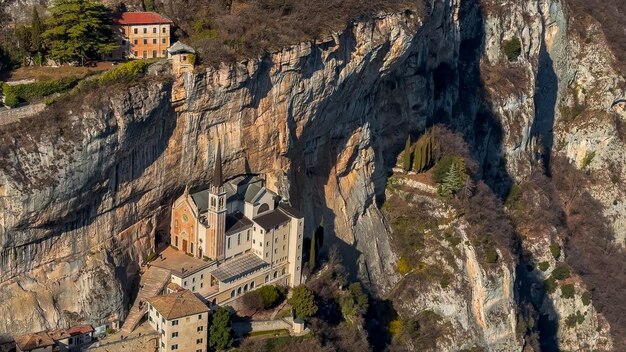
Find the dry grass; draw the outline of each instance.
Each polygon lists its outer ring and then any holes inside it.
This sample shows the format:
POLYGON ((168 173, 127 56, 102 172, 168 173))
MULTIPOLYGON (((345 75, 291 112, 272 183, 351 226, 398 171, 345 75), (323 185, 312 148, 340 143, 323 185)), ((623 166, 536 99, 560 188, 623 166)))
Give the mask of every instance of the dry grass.
POLYGON ((74 67, 70 66, 52 67, 21 67, 9 73, 8 77, 4 77, 8 81, 16 81, 34 79, 38 81, 51 80, 56 80, 73 77, 83 77, 110 69, 115 67, 111 63, 105 62, 101 62, 95 67, 74 67))

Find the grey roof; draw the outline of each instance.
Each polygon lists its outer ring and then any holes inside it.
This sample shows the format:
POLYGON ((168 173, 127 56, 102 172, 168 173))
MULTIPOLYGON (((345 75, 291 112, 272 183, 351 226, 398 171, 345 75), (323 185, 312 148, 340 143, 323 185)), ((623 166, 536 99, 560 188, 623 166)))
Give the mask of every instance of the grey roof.
POLYGON ((253 221, 267 231, 268 231, 284 223, 289 221, 291 219, 287 215, 278 209, 274 209, 273 211, 267 212, 262 215, 255 217, 253 221))
POLYGON ((255 198, 257 198, 258 193, 264 188, 257 183, 253 183, 248 186, 245 193, 245 201, 249 203, 252 203, 255 198))
POLYGON ((231 214, 226 217, 226 222, 225 227, 226 235, 230 235, 244 230, 253 226, 253 222, 242 214, 241 212, 237 211, 231 214))
POLYGON ((219 266, 215 271, 211 272, 211 275, 220 281, 226 283, 231 282, 249 274, 263 269, 270 266, 269 264, 261 259, 256 255, 252 253, 249 253, 225 262, 219 266))
POLYGON ((282 202, 281 201, 278 208, 286 214, 292 217, 300 219, 304 218, 304 217, 301 212, 290 205, 286 203, 282 202))
POLYGON ((177 42, 173 44, 167 49, 170 54, 189 53, 195 54, 195 50, 191 47, 178 41, 177 42))
POLYGON ((201 214, 207 211, 208 209, 208 190, 204 190, 191 194, 191 196, 198 209, 199 213, 201 214))
POLYGON ((237 193, 237 190, 235 186, 228 182, 227 182, 225 183, 224 184, 224 188, 226 193, 227 203, 229 203, 237 200, 244 199, 241 195, 237 193))

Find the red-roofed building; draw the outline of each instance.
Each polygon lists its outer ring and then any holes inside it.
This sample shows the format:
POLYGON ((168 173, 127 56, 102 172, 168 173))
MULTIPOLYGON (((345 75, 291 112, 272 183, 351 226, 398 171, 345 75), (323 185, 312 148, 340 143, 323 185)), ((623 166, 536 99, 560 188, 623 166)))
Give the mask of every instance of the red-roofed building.
POLYGON ((172 21, 166 17, 154 12, 124 12, 116 19, 112 28, 117 37, 120 47, 112 53, 112 59, 127 59, 140 58, 144 59, 153 58, 163 58, 167 57, 167 49, 170 45, 170 36, 172 21))

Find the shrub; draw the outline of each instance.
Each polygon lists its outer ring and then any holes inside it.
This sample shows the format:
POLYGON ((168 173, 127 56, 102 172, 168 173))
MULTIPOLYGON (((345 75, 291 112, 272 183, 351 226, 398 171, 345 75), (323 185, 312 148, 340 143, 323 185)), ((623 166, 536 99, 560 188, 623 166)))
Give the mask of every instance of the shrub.
POLYGON ((211 322, 209 330, 209 345, 215 350, 222 350, 231 346, 233 341, 231 323, 230 311, 225 307, 219 307, 218 309, 212 312, 211 318, 211 322))
POLYGON ((575 289, 573 284, 567 284, 562 286, 561 287, 561 297, 567 299, 569 299, 574 298, 575 294, 575 289))
POLYGON ((109 335, 113 334, 115 333, 115 329, 109 327, 109 328, 106 329, 106 333, 109 335))
POLYGON ((544 280, 544 285, 545 291, 549 294, 551 294, 555 292, 558 285, 557 286, 556 280, 552 277, 547 278, 549 279, 544 280))
POLYGON ((114 69, 107 71, 97 78, 98 83, 101 85, 107 85, 117 83, 129 82, 136 78, 144 73, 149 65, 148 63, 142 60, 138 60, 125 63, 114 69))
POLYGON ((491 264, 496 263, 498 259, 498 255, 496 249, 493 247, 489 247, 485 249, 485 260, 486 262, 491 264))
POLYGON ((397 261, 396 266, 398 272, 403 275, 408 273, 411 269, 411 267, 406 257, 402 257, 397 261))
POLYGON ((509 40, 505 40, 503 44, 503 49, 506 56, 509 62, 511 62, 516 61, 521 54, 521 44, 520 40, 516 37, 513 37, 513 38, 509 40))
POLYGON ((156 258, 156 254, 153 249, 152 251, 151 249, 151 251, 147 258, 146 259, 147 262, 149 262, 155 259, 156 258))
POLYGON ((539 262, 538 266, 541 271, 544 272, 548 270, 550 265, 549 266, 549 262, 545 261, 540 263, 539 262))
POLYGON ((262 304, 264 309, 271 308, 275 304, 278 299, 280 295, 278 290, 275 286, 271 285, 263 286, 257 290, 262 300, 262 304))
POLYGON ((572 314, 567 317, 566 322, 566 326, 571 328, 578 324, 582 324, 584 322, 585 318, 583 314, 579 311, 577 311, 576 314, 572 314))
POLYGON ((590 292, 587 291, 583 293, 581 298, 583 305, 588 306, 591 302, 591 296, 590 292))
POLYGON ((260 310, 264 308, 263 299, 260 294, 261 293, 258 290, 252 291, 246 293, 242 298, 242 303, 249 309, 256 311, 260 310))
POLYGON ((517 184, 513 184, 510 190, 505 202, 505 206, 508 208, 514 208, 520 199, 522 194, 522 188, 517 184))
POLYGON ((451 156, 445 156, 439 160, 432 169, 432 178, 434 182, 438 183, 442 183, 451 166, 455 161, 459 157, 451 156))
POLYGON ((68 79, 56 80, 52 80, 11 86, 5 83, 1 86, 5 96, 5 105, 11 107, 15 107, 21 102, 26 102, 30 103, 50 95, 66 91, 76 85, 79 80, 76 78, 66 78, 68 79))
POLYGON ((560 255, 561 251, 561 248, 559 244, 555 243, 552 243, 549 248, 551 253, 554 258, 554 259, 558 259, 560 255))
POLYGON ((570 277, 570 269, 564 264, 560 264, 559 263, 552 273, 552 277, 556 280, 563 280, 569 277, 570 277))
POLYGON ((590 165, 594 158, 596 153, 593 151, 587 151, 581 163, 581 168, 585 168, 590 165))

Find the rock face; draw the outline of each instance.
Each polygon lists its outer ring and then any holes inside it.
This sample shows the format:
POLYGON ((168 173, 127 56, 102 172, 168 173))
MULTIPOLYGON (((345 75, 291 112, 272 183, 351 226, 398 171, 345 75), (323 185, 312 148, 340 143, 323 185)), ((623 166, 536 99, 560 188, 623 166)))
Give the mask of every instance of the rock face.
MULTIPOLYGON (((97 324, 113 313, 124 317, 140 261, 153 249, 156 230, 167 223, 167 206, 187 186, 198 189, 208 183, 216 146, 221 141, 226 176, 252 172, 267 174, 268 184, 305 213, 308 232, 323 219, 329 238, 325 243, 338 245, 346 263, 354 265, 353 271, 377 294, 387 294, 400 280, 393 267, 397 259, 389 244, 389 231, 378 205, 384 194, 387 174, 410 131, 417 135, 429 124, 441 121, 464 135, 492 188, 505 192, 512 182, 527 176, 537 149, 556 149, 565 141, 564 153, 580 161, 589 150, 597 153, 588 166, 602 174, 613 159, 623 165, 624 145, 617 127, 602 122, 615 119, 611 104, 625 93, 616 86, 623 81, 610 67, 611 56, 599 33, 592 37, 595 46, 582 46, 583 39, 567 32, 567 17, 558 0, 486 1, 483 10, 473 3, 448 0, 434 3, 424 15, 409 12, 383 15, 371 21, 353 23, 344 30, 319 41, 302 43, 264 57, 207 69, 176 79, 174 100, 171 83, 159 81, 112 91, 111 97, 86 97, 85 103, 66 112, 61 128, 3 137, 0 151, 0 321, 0 335, 67 325, 78 320, 97 324), (584 124, 569 123, 559 106, 573 106, 585 101, 584 124), (515 37, 521 39, 521 56, 510 63, 503 54, 502 42, 515 37)), ((472 316, 472 329, 490 350, 504 350, 513 345, 515 323, 510 319, 511 285, 515 280, 513 268, 503 267, 496 273, 484 273, 473 264, 471 247, 460 258, 464 281, 483 280, 472 289, 487 302, 503 300, 506 319, 492 320, 483 306, 461 301, 450 310, 472 316)), ((625 209, 619 183, 593 190, 623 238, 625 209)), ((567 317, 581 307, 557 303, 558 316, 567 317)), ((461 298, 451 289, 432 293, 454 301, 461 298)), ((564 333, 567 348, 577 349, 576 340, 564 333)), ((45 112, 33 121, 47 121, 45 112)), ((616 176, 625 179, 622 167, 616 176)))

